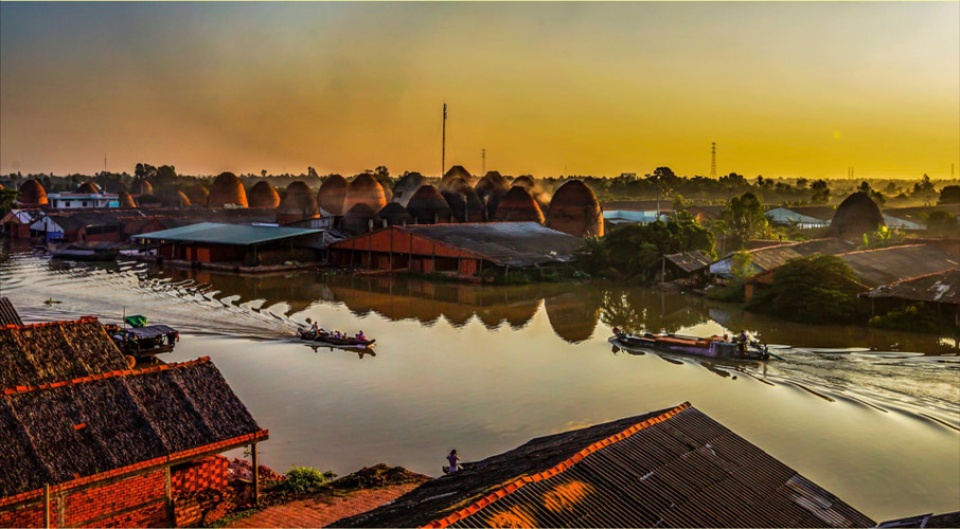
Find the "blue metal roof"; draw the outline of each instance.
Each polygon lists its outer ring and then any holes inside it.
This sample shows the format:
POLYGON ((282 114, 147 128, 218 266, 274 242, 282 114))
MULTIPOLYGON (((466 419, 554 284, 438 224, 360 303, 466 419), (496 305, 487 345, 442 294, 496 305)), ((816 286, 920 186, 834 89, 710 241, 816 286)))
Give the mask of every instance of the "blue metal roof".
POLYGON ((185 226, 131 237, 132 240, 149 241, 188 242, 248 246, 308 235, 319 234, 324 230, 286 227, 244 225, 204 222, 185 226))

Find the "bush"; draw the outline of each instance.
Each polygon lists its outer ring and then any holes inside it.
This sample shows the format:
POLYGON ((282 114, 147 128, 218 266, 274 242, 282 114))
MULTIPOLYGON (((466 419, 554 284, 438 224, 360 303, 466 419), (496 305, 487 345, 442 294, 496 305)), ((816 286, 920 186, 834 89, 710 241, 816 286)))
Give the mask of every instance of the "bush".
POLYGON ((934 332, 947 328, 947 325, 940 321, 936 313, 927 307, 920 305, 911 305, 901 310, 893 310, 884 315, 872 317, 869 321, 870 325, 875 327, 894 330, 929 332, 934 332))
POLYGON ((748 310, 767 313, 795 321, 807 323, 841 323, 862 321, 856 295, 862 288, 858 283, 858 277, 843 260, 834 256, 816 255, 792 259, 775 271, 772 285, 756 293, 747 306, 748 310))
POLYGON ((285 488, 288 492, 301 493, 318 489, 326 484, 329 473, 325 473, 317 469, 309 467, 295 467, 286 473, 286 478, 283 483, 285 488))

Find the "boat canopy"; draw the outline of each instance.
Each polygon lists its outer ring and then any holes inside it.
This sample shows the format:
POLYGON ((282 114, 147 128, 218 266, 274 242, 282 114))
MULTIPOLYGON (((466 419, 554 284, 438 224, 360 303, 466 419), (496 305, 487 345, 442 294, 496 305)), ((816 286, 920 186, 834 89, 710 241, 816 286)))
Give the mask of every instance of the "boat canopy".
POLYGON ((135 328, 140 328, 144 327, 147 323, 147 318, 142 315, 131 315, 125 317, 124 320, 125 323, 135 328))
POLYGON ((130 335, 139 339, 151 339, 169 335, 178 332, 174 329, 165 325, 152 325, 130 329, 125 332, 130 335))

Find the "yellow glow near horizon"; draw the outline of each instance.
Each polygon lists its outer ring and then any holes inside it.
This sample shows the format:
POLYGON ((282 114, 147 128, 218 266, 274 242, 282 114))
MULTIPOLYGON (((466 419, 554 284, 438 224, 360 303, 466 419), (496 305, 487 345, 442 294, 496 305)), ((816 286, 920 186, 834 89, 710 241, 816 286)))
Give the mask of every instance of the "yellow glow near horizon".
POLYGON ((384 164, 395 174, 409 169, 433 176, 440 172, 441 104, 448 103, 446 161, 480 173, 481 149, 487 149, 487 168, 515 175, 646 173, 663 164, 682 175, 710 174, 710 142, 717 141, 719 173, 816 178, 845 177, 851 165, 865 178, 947 178, 960 150, 960 3, 572 3, 180 4, 0 4, 0 172, 94 172, 102 169, 104 153, 111 171, 131 171, 137 162, 175 165, 181 173, 255 172, 338 172, 348 175, 384 164))

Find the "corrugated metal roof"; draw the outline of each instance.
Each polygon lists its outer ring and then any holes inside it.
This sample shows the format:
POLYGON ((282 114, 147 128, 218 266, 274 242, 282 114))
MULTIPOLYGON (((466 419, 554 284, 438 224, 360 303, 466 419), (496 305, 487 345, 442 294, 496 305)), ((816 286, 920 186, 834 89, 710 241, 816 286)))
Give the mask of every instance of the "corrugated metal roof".
POLYGON ((243 225, 206 222, 130 237, 133 240, 154 241, 190 242, 247 246, 291 238, 322 233, 323 230, 299 228, 243 225))
POLYGON ((887 214, 882 214, 887 227, 897 229, 915 231, 925 230, 926 226, 924 224, 897 217, 894 217, 887 214))
POLYGON ((575 253, 585 245, 584 239, 547 228, 535 222, 498 222, 496 223, 413 225, 394 228, 449 245, 465 249, 499 265, 523 267, 556 262, 567 262, 573 259, 575 253))
POLYGON ((875 522, 686 403, 673 409, 537 439, 511 451, 464 467, 462 471, 428 482, 384 507, 333 523, 338 527, 426 526, 438 527, 871 527, 875 522))
POLYGON ((960 266, 960 256, 950 255, 933 246, 920 244, 921 245, 907 245, 846 253, 839 255, 858 275, 865 286, 872 288, 908 279, 951 270, 960 266))
POLYGON ((799 213, 786 208, 778 208, 780 207, 769 210, 764 215, 775 224, 796 224, 802 227, 806 227, 810 226, 817 227, 824 227, 830 224, 829 220, 823 220, 799 213))
POLYGON ((692 272, 703 269, 710 265, 712 260, 700 250, 693 250, 695 251, 683 252, 664 256, 667 260, 679 267, 686 272, 692 272))
POLYGON ((0 326, 11 325, 23 326, 23 322, 11 301, 6 297, 0 297, 0 326))
POLYGON ((885 298, 896 298, 917 301, 936 302, 948 304, 960 304, 960 270, 945 271, 881 286, 868 293, 868 297, 885 298))

